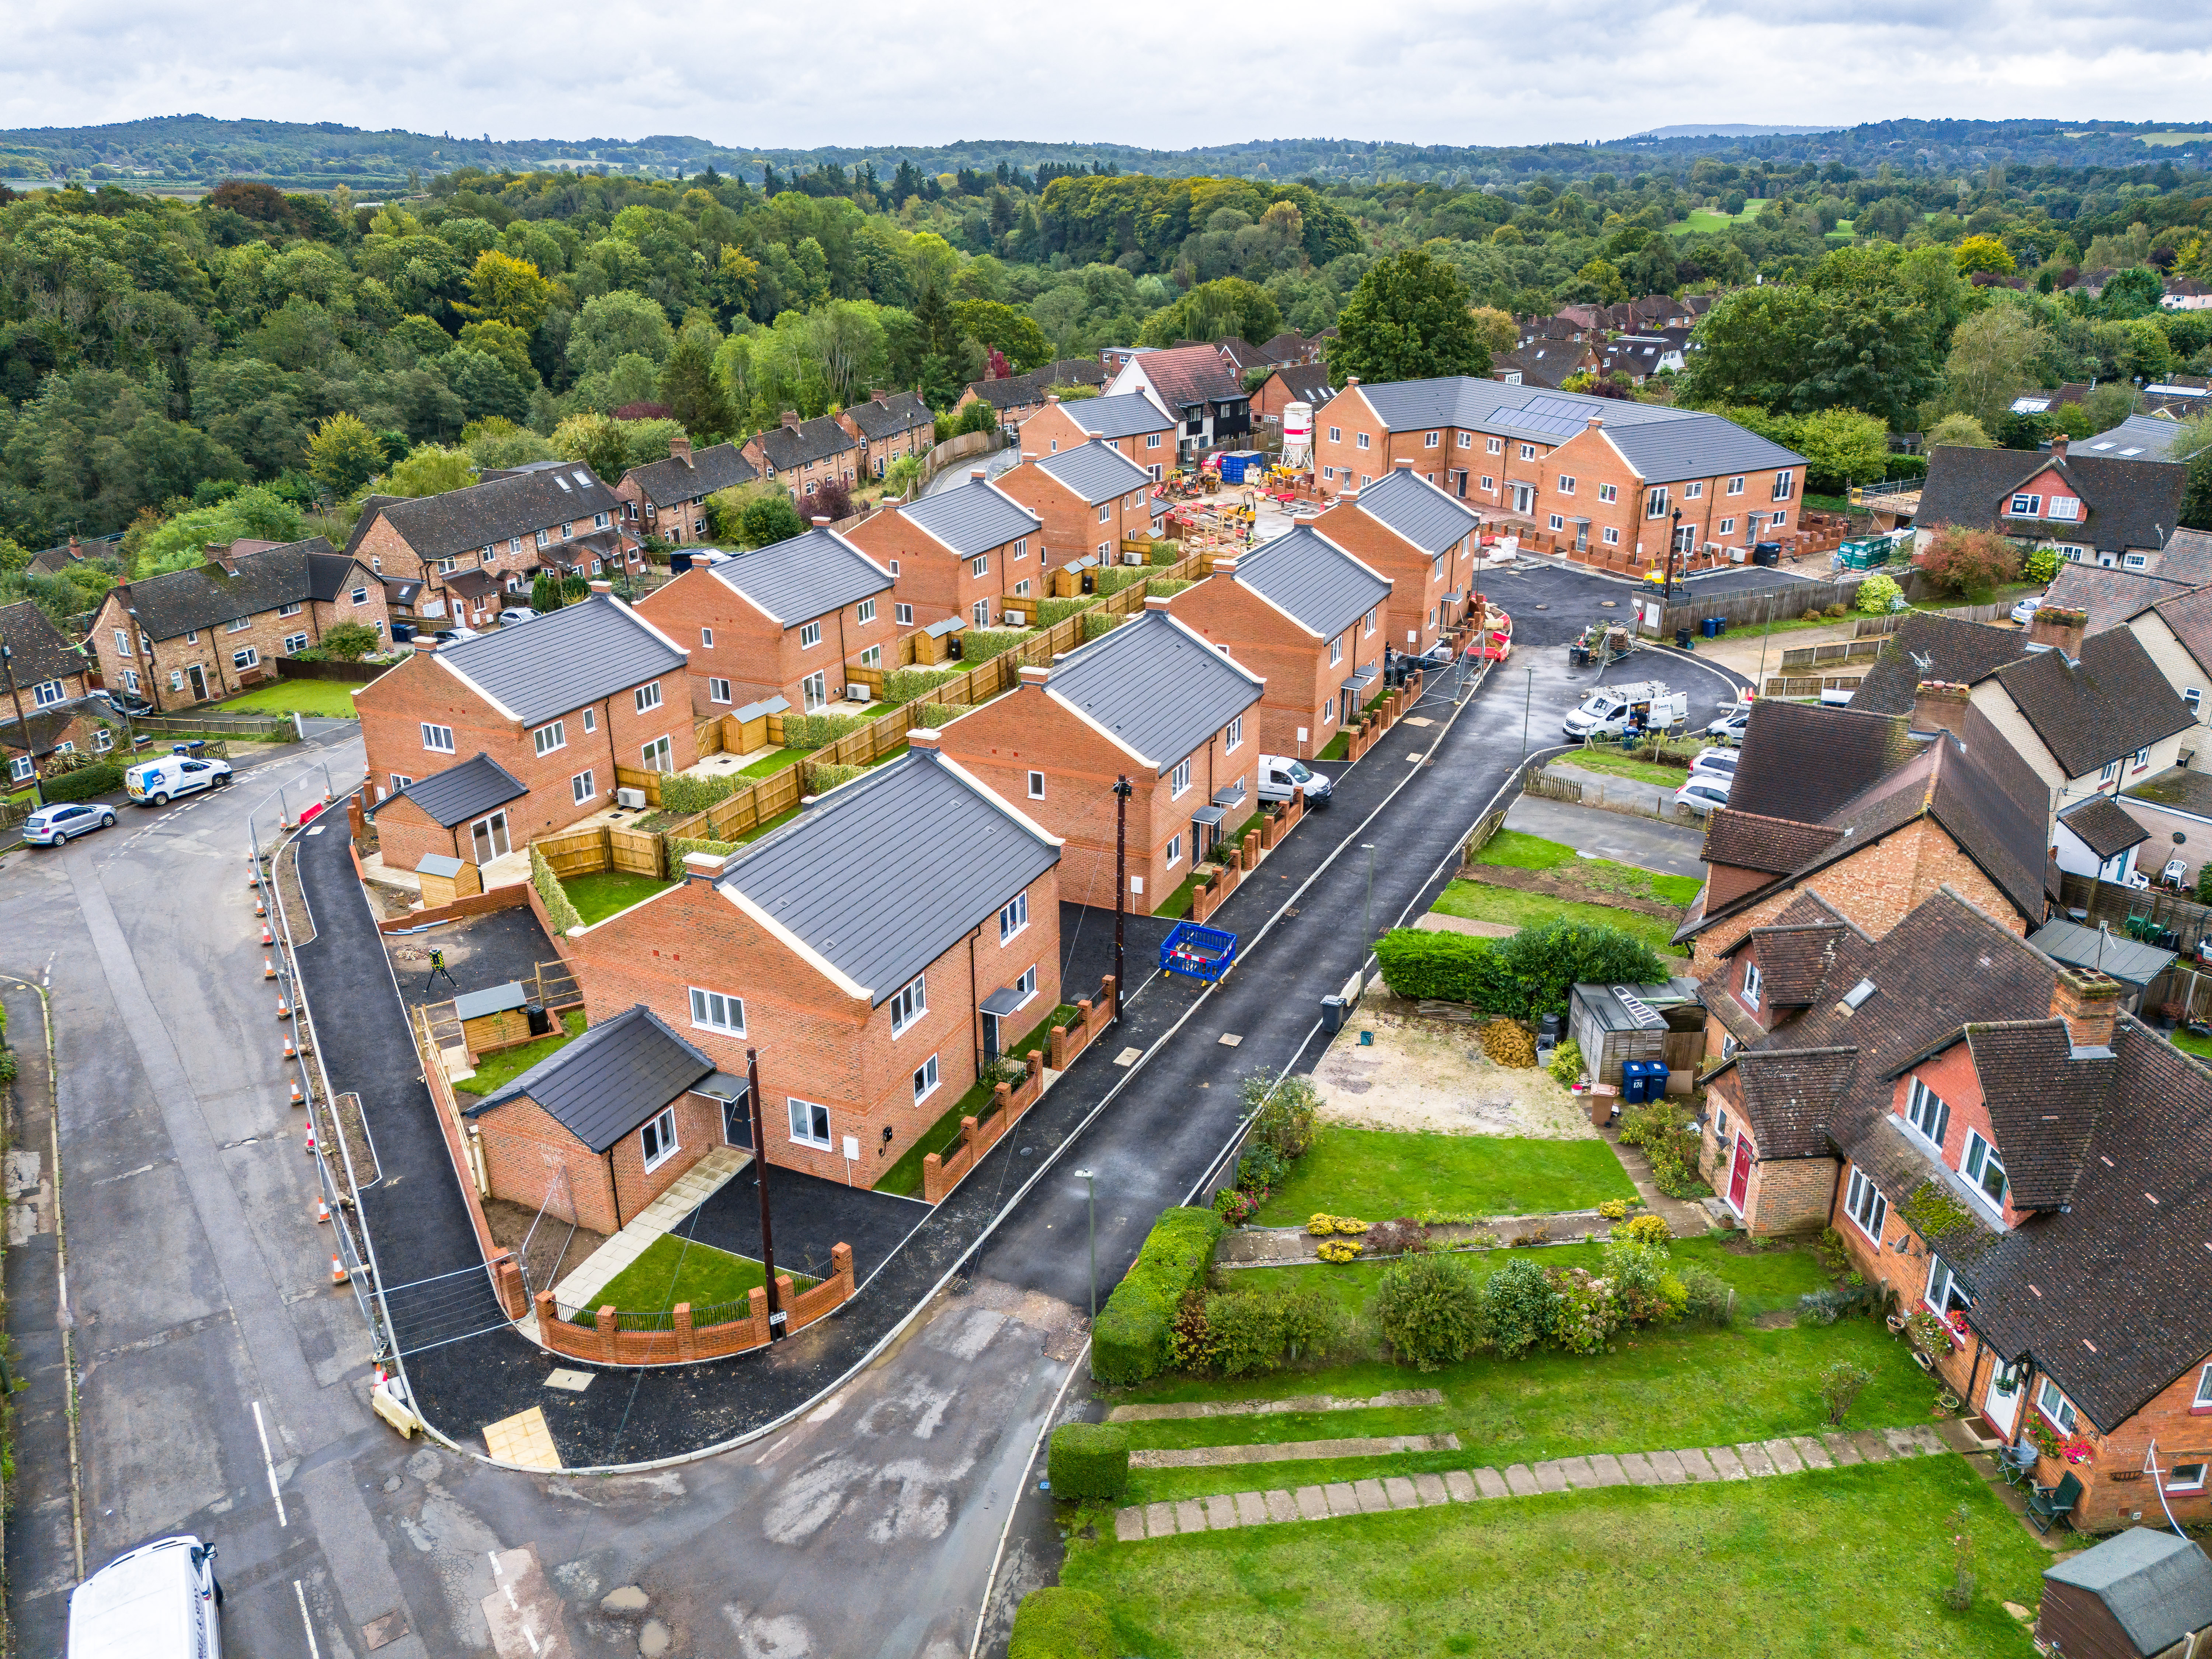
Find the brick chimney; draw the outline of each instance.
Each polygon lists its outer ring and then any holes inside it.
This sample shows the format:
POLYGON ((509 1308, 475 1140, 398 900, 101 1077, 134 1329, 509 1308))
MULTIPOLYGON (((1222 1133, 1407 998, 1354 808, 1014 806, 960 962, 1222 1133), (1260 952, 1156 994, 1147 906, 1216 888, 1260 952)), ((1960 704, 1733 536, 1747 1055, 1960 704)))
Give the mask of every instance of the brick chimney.
POLYGON ((1042 686, 1048 683, 1050 673, 1048 666, 1038 665, 1023 665, 1018 670, 1018 684, 1024 686, 1042 686))
POLYGON ((1024 450, 1022 453, 1022 459, 1025 464, 1036 459, 1035 452, 1024 450))
POLYGON ((1603 425, 1603 417, 1601 414, 1593 411, 1586 418, 1586 429, 1592 430, 1602 429, 1603 425))
POLYGON ((828 527, 833 521, 829 516, 817 514, 811 517, 811 524, 818 527, 828 527))
POLYGON ((800 422, 800 416, 797 411, 787 410, 781 412, 780 417, 781 422, 784 427, 795 428, 800 422))
POLYGON ((685 882, 689 884, 712 884, 719 880, 725 872, 730 854, 694 851, 685 854, 683 860, 685 882))
POLYGON ((2053 982, 2050 1008, 2051 1017, 2065 1021, 2071 1042, 2075 1049, 2111 1048, 2123 988, 2116 980, 2093 969, 2060 966, 2053 982))
POLYGON ((1355 375, 1348 375, 1346 383, 1346 389, 1348 390, 1361 384, 1361 377, 1355 375))
POLYGON ((2087 612, 2081 608, 2045 605, 2037 611, 2028 628, 2028 645, 2058 649, 2071 660, 2079 659, 2086 629, 2087 612))
POLYGON ((1228 577, 1233 581, 1238 562, 1237 557, 1232 556, 1216 556, 1212 562, 1212 569, 1213 575, 1228 577))
POLYGON ((1061 401, 1060 397, 1057 394, 1048 393, 1046 402, 1050 404, 1059 404, 1061 401))
POLYGON ((1916 732, 1957 731, 1971 698, 1971 689, 1966 685, 1934 680, 1921 681, 1917 687, 1914 706, 1909 721, 1910 729, 1916 732))
POLYGON ((939 729, 928 727, 915 727, 909 730, 907 738, 908 746, 913 750, 936 752, 940 750, 941 734, 939 729))
POLYGON ((688 465, 692 465, 692 443, 688 434, 677 434, 671 437, 669 441, 670 458, 682 459, 688 465))
POLYGON ((2068 453, 2069 436, 2063 431, 2052 435, 2050 445, 2050 452, 2054 459, 2063 459, 2068 453))
POLYGON ((887 404, 892 394, 889 389, 878 388, 871 392, 871 401, 881 404, 887 404))
POLYGON ((612 594, 612 584, 611 580, 594 580, 588 583, 589 592, 597 594, 612 594))

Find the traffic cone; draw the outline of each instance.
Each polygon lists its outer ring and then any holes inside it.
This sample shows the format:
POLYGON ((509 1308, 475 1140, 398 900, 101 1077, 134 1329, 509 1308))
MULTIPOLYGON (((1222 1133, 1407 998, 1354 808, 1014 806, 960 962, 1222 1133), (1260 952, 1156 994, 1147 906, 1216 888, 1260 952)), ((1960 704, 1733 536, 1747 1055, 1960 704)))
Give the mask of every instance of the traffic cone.
POLYGON ((257 918, 265 917, 267 914, 266 906, 263 900, 257 896, 255 902, 255 915, 257 918))
POLYGON ((265 948, 273 947, 273 933, 265 921, 261 930, 261 945, 265 948))
POLYGON ((297 1052, 294 1041, 288 1032, 285 1038, 283 1058, 288 1060, 296 1059, 297 1052))
POLYGON ((319 1151, 314 1128, 311 1121, 306 1134, 305 1151, 310 1155, 315 1155, 319 1151))
POLYGON ((328 1224, 331 1218, 327 1202, 320 1199, 317 1200, 317 1220, 319 1224, 328 1224))
POLYGON ((300 1084, 295 1079, 290 1082, 290 1104, 295 1107, 303 1107, 306 1103, 300 1084))
POLYGON ((344 1287, 349 1282, 349 1277, 337 1255, 334 1254, 331 1259, 331 1282, 335 1287, 344 1287))
POLYGON ((280 994, 276 1007, 276 1016, 280 1020, 291 1018, 293 1013, 284 998, 280 994))
POLYGON ((249 877, 249 887, 258 889, 262 885, 262 877, 258 866, 253 866, 249 877))
POLYGON ((274 980, 276 976, 276 972, 272 956, 264 956, 264 980, 274 980))

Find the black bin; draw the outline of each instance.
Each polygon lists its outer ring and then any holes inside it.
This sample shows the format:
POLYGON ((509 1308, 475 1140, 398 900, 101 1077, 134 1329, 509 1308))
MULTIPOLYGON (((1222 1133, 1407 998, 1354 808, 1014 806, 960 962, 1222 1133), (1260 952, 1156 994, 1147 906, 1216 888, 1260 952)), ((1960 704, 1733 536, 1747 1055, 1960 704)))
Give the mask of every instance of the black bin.
POLYGON ((1322 1021, 1325 1030, 1332 1036, 1341 1031, 1345 1019, 1346 1004, 1342 997, 1332 994, 1321 999, 1322 1021))
POLYGON ((529 1032, 534 1036, 550 1035, 552 1030, 552 1023, 548 1011, 542 1005, 526 1003, 523 1010, 527 1019, 529 1032))
POLYGON ((1687 650, 1692 649, 1692 631, 1687 626, 1678 628, 1675 631, 1675 645, 1678 649, 1687 650))

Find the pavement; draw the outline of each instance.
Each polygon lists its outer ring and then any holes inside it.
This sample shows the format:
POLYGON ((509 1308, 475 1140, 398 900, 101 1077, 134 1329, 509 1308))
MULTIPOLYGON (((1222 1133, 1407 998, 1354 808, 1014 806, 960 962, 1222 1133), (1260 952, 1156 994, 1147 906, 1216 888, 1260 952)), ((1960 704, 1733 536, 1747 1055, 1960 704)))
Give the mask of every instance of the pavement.
MULTIPOLYGON (((1609 860, 1666 873, 1704 878, 1705 868, 1701 855, 1704 836, 1699 830, 1525 794, 1517 798, 1506 814, 1505 828, 1570 845, 1586 856, 1609 860)), ((1607 784, 1632 781, 1603 775, 1607 784)), ((1663 793, 1648 785, 1653 795, 1663 793)))

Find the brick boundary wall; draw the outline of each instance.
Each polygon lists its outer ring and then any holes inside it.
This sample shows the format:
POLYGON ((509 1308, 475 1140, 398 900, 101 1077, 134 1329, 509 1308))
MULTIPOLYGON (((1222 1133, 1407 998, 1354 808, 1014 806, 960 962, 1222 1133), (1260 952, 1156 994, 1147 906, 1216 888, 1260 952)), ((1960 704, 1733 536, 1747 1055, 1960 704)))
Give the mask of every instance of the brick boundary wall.
MULTIPOLYGON (((622 1312, 607 1304, 597 1310, 593 1326, 580 1326, 561 1319, 552 1291, 540 1291, 535 1299, 541 1346, 557 1354, 601 1364, 632 1367, 683 1364, 730 1356, 768 1345, 770 1331, 766 1289, 756 1286, 749 1294, 747 1316, 712 1325, 694 1325, 692 1304, 681 1303, 670 1311, 670 1330, 621 1330, 622 1312)), ((832 1275, 805 1293, 795 1292, 789 1274, 777 1274, 778 1302, 785 1315, 785 1335, 789 1335, 836 1310, 855 1293, 851 1247, 842 1243, 832 1246, 832 1275)))
POLYGON ((524 906, 526 894, 532 891, 529 882, 496 888, 456 900, 447 905, 411 912, 403 916, 377 923, 379 933, 388 935, 408 933, 418 928, 524 906))
POLYGON ((423 1070, 423 1082, 431 1093, 434 1111, 486 1264, 505 1312, 510 1319, 520 1320, 527 1311, 520 1267, 512 1253, 497 1247, 489 1230, 463 1136, 457 1102, 433 1045, 428 1041, 419 1009, 410 1012, 410 1031, 423 1070))
POLYGON ((923 1197, 932 1206, 942 1201, 973 1167, 1044 1092, 1043 1071, 1064 1072, 1115 1018, 1118 992, 1114 975, 1103 978, 1097 998, 1078 1000, 1079 1017, 1073 1025, 1056 1025, 1049 1030, 1049 1058, 1031 1050, 1027 1057, 1028 1076, 1016 1085, 1000 1085, 994 1089, 993 1107, 983 1121, 963 1115, 959 1133, 948 1153, 927 1153, 923 1159, 923 1197))

